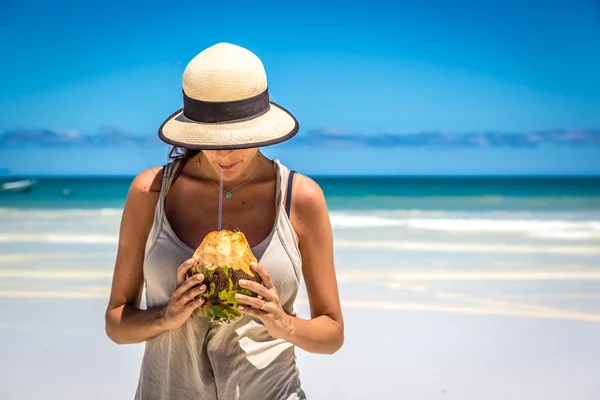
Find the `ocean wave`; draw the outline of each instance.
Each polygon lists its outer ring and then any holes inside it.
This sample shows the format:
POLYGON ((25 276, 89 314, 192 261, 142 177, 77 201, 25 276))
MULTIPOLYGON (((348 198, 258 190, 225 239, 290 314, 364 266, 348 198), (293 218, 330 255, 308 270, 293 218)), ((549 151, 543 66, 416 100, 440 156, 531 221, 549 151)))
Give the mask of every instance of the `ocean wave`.
POLYGON ((600 280, 600 271, 539 270, 535 271, 517 271, 495 270, 478 271, 460 270, 446 270, 426 271, 422 270, 406 271, 399 271, 391 270, 387 272, 341 271, 337 272, 337 278, 340 282, 351 283, 365 283, 380 284, 385 283, 388 288, 399 289, 392 285, 399 283, 404 284, 417 282, 422 283, 428 281, 455 281, 459 282, 472 281, 546 281, 553 280, 557 281, 578 280, 587 280, 596 281, 600 280))
MULTIPOLYGON (((480 243, 467 243, 444 241, 421 241, 400 240, 396 241, 374 240, 350 240, 336 239, 333 244, 338 248, 348 248, 352 249, 371 248, 398 251, 438 252, 459 253, 467 252, 471 253, 538 254, 600 254, 600 246, 569 245, 515 244, 508 244, 496 243, 492 244, 480 243)), ((118 235, 110 235, 62 234, 49 232, 44 234, 0 234, 0 243, 36 243, 78 245, 114 245, 118 243, 118 235)))
POLYGON ((451 232, 523 234, 533 237, 555 239, 561 239, 574 240, 600 238, 600 220, 556 220, 522 219, 474 218, 459 217, 451 218, 427 218, 417 217, 395 218, 372 215, 352 215, 340 213, 331 213, 331 220, 333 228, 340 229, 370 228, 383 227, 403 227, 408 229, 451 232))
POLYGON ((0 298, 13 298, 40 299, 107 299, 110 293, 109 289, 103 292, 101 291, 67 290, 69 291, 61 290, 62 291, 54 290, 4 290, 0 289, 0 298))
POLYGON ((49 233, 15 233, 13 234, 0 234, 0 243, 13 243, 17 242, 42 243, 69 244, 116 244, 118 240, 118 235, 101 235, 71 234, 49 233))
POLYGON ((336 240, 334 245, 338 248, 345 248, 358 249, 362 248, 428 252, 469 253, 533 254, 600 254, 600 246, 571 246, 543 245, 537 244, 533 245, 507 244, 489 244, 477 243, 473 244, 448 242, 437 242, 431 241, 427 242, 407 241, 371 241, 349 240, 336 240))
POLYGON ((112 269, 90 269, 86 270, 80 269, 38 269, 0 269, 0 277, 4 281, 8 279, 29 279, 52 280, 87 280, 110 279, 112 276, 112 269))
POLYGON ((52 252, 28 253, 12 253, 0 254, 0 266, 3 264, 9 264, 45 260, 43 261, 54 260, 73 260, 93 258, 110 258, 114 257, 114 253, 109 251, 105 252, 91 252, 87 251, 82 253, 74 252, 66 252, 62 253, 52 252))
MULTIPOLYGON (((540 239, 571 241, 600 239, 600 216, 596 214, 558 214, 550 215, 519 213, 481 213, 431 212, 419 210, 395 211, 386 212, 365 211, 361 212, 344 212, 334 211, 330 213, 332 228, 339 230, 379 228, 396 228, 415 231, 430 231, 444 233, 520 235, 540 239)), ((111 244, 118 242, 113 229, 109 231, 103 228, 110 226, 117 230, 122 208, 50 210, 37 209, 33 210, 0 208, 0 224, 9 228, 0 234, 0 242, 90 243, 111 244), (78 221, 92 227, 96 232, 88 231, 63 233, 58 229, 66 223, 78 221), (30 227, 35 225, 37 230, 28 232, 17 232, 23 227, 30 227)), ((76 226, 69 225, 69 229, 79 231, 77 223, 76 226)))
POLYGON ((74 208, 70 209, 50 209, 34 208, 28 209, 14 208, 0 207, 0 217, 18 218, 37 219, 54 219, 73 218, 108 217, 120 217, 123 211, 122 209, 118 208, 81 209, 74 208))

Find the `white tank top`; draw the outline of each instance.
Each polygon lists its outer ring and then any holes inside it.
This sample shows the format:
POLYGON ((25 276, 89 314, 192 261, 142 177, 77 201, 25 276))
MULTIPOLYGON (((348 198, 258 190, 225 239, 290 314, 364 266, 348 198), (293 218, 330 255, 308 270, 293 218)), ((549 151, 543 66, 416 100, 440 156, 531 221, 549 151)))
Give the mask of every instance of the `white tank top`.
MULTIPOLYGON (((180 328, 164 332, 146 342, 135 400, 191 400, 234 399, 263 400, 280 399, 293 400, 307 398, 301 387, 294 349, 294 345, 282 339, 274 339, 258 319, 246 315, 230 325, 211 324, 200 312, 195 312, 180 328)), ((192 256, 195 251, 178 238, 170 226, 164 211, 165 199, 174 177, 178 161, 173 161, 164 167, 161 191, 155 211, 154 222, 147 241, 145 253, 144 272, 146 304, 150 308, 167 304, 176 285, 176 272, 179 265, 192 256)), ((294 305, 301 277, 301 257, 296 237, 283 202, 290 171, 276 159, 274 163, 277 173, 276 219, 270 234, 251 250, 260 264, 268 270, 278 291, 284 311, 295 316, 294 305)))

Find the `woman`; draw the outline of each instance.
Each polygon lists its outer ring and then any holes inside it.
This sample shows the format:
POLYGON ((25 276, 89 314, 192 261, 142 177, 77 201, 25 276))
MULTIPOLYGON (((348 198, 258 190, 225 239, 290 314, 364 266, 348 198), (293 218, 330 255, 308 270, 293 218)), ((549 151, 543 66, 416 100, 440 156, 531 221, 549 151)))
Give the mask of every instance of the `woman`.
POLYGON ((266 76, 261 61, 251 52, 238 46, 222 43, 202 51, 187 66, 183 76, 184 107, 169 117, 159 129, 159 138, 173 146, 173 161, 163 167, 146 170, 134 179, 124 207, 110 301, 106 313, 106 331, 110 339, 119 344, 146 342, 136 399, 305 399, 295 362, 294 346, 310 352, 332 354, 342 346, 344 329, 334 267, 332 233, 324 197, 320 187, 308 177, 294 173, 277 160, 270 160, 261 154, 259 147, 288 140, 298 132, 298 122, 288 111, 269 101, 266 76), (207 290, 201 274, 185 279, 193 252, 208 232, 216 230, 221 173, 223 177, 222 210, 222 229, 239 230, 244 233, 259 263, 252 268, 262 277, 263 285, 249 281, 245 287, 257 296, 240 296, 242 318, 229 325, 212 323, 199 312, 194 312, 202 303, 197 296, 207 290), (294 303, 302 274, 306 285, 312 317, 308 321, 295 316, 294 303), (144 284, 146 289, 146 309, 140 306, 144 284))

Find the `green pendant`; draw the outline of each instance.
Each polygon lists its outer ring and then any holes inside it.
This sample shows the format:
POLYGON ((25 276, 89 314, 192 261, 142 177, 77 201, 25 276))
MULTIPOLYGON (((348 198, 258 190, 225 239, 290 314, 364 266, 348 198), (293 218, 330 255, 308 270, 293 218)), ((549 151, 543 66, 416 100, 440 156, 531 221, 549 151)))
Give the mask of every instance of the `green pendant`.
POLYGON ((231 192, 227 192, 226 195, 227 198, 231 198, 232 197, 232 193, 231 192))

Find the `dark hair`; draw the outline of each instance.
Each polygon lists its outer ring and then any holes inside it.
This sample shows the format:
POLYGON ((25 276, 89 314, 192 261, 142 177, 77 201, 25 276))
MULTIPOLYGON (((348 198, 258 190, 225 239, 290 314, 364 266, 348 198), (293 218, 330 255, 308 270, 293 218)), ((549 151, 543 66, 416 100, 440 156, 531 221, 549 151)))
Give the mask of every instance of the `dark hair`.
POLYGON ((177 169, 175 172, 175 178, 177 177, 188 160, 190 158, 196 155, 201 151, 197 150, 193 150, 181 147, 172 146, 168 154, 168 158, 173 161, 178 161, 176 165, 177 165, 177 169))
POLYGON ((173 146, 172 146, 170 150, 168 155, 169 159, 174 160, 182 160, 186 161, 190 158, 196 155, 201 151, 197 150, 193 150, 181 147, 173 146))

